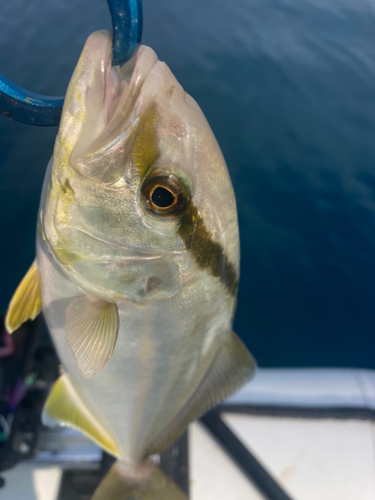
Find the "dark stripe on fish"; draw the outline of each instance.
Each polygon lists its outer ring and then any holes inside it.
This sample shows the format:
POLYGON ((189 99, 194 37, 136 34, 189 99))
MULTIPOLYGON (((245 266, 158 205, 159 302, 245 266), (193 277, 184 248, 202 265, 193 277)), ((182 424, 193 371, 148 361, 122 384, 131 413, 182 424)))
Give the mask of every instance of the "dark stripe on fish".
POLYGON ((238 278, 236 270, 233 264, 229 260, 221 244, 212 240, 212 236, 205 224, 195 205, 191 203, 181 217, 179 221, 178 235, 182 238, 186 247, 192 254, 200 268, 205 269, 214 277, 218 277, 232 295, 236 294, 238 286, 238 278))

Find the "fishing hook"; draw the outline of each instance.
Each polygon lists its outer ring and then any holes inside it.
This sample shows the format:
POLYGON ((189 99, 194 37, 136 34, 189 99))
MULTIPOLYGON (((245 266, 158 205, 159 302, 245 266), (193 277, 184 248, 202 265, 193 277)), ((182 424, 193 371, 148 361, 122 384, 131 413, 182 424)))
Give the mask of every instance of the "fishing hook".
MULTIPOLYGON (((32 125, 43 126, 55 126, 59 125, 64 101, 64 97, 45 96, 30 92, 16 85, 0 74, 0 113, 13 120, 32 125)), ((130 59, 141 42, 143 21, 141 0, 107 0, 112 20, 113 32, 113 56, 112 65, 121 65, 130 59)))

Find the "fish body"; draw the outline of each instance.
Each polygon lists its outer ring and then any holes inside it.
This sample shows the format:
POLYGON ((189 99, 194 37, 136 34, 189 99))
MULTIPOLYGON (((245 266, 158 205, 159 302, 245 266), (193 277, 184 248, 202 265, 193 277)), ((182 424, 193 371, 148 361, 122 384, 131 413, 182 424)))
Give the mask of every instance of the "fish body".
MULTIPOLYGON (((105 31, 89 36, 69 86, 53 156, 46 173, 38 219, 36 262, 24 279, 36 285, 20 286, 11 302, 7 318, 8 330, 24 319, 19 311, 31 318, 42 308, 65 373, 53 391, 45 409, 45 420, 64 422, 81 429, 122 462, 121 476, 129 481, 137 471, 148 470, 144 459, 170 445, 193 419, 232 392, 253 375, 255 364, 250 354, 232 331, 239 272, 239 241, 235 197, 225 162, 214 136, 199 106, 182 88, 169 69, 150 48, 141 46, 134 58, 121 69, 111 67, 111 38, 105 31), (19 303, 33 304, 28 308, 20 308, 19 303)), ((111 476, 95 498, 108 498, 115 479, 111 476)), ((143 498, 138 487, 132 492, 143 498)))

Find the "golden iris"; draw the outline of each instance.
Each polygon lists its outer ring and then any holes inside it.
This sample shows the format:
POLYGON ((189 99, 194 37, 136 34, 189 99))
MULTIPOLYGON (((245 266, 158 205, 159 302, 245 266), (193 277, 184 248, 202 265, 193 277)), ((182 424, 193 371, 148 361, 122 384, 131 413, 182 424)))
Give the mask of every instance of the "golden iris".
POLYGON ((185 209, 190 198, 188 190, 177 176, 172 173, 166 173, 158 171, 154 171, 146 178, 142 186, 143 201, 147 210, 155 214, 165 216, 174 216, 180 213, 185 209))

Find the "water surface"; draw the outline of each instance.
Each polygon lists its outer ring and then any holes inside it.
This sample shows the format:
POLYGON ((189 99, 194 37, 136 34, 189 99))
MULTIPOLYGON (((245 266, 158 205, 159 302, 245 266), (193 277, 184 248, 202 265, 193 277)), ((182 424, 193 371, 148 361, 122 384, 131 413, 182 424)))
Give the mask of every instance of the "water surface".
MULTIPOLYGON (((218 139, 229 167, 237 197, 241 235, 242 271, 235 329, 246 342, 262 366, 351 366, 375 368, 375 2, 366 0, 144 0, 144 42, 154 48, 161 59, 167 62, 182 85, 200 104, 218 139)), ((63 94, 86 37, 96 29, 111 28, 105 0, 33 1, 13 0, 1 4, 0 29, 0 71, 7 77, 35 92, 58 95, 63 94)), ((10 296, 34 257, 35 220, 44 172, 52 150, 56 129, 33 128, 0 118, 0 204, 2 236, 0 242, 0 309, 4 311, 10 296)))

